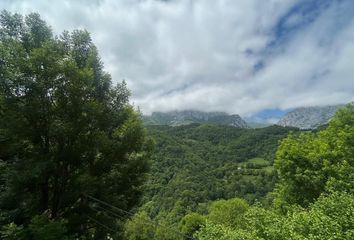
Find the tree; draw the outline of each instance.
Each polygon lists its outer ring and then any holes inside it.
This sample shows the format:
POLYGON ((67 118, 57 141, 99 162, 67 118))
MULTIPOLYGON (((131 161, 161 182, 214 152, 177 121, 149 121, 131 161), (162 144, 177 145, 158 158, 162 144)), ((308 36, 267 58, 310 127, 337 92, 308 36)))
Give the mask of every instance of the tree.
POLYGON ((151 219, 147 214, 146 212, 139 212, 134 215, 130 220, 126 222, 125 229, 125 235, 127 240, 146 240, 155 239, 155 234, 156 228, 157 226, 153 223, 151 219))
POLYGON ((199 230, 205 223, 205 217, 197 213, 190 213, 186 215, 181 219, 180 224, 181 232, 187 236, 193 236, 195 232, 199 230))
POLYGON ((354 167, 354 105, 350 104, 344 108, 339 110, 330 122, 327 128, 321 131, 314 133, 305 133, 298 136, 292 135, 283 140, 277 152, 277 158, 275 162, 275 166, 279 172, 280 182, 276 190, 277 196, 277 205, 281 207, 291 204, 297 204, 303 207, 306 207, 317 199, 322 192, 331 190, 340 190, 354 193, 352 183, 354 179, 353 171, 354 167))
POLYGON ((233 226, 241 224, 242 215, 248 210, 249 206, 247 202, 243 199, 237 198, 233 198, 235 199, 224 200, 220 200, 212 202, 208 210, 209 210, 208 219, 212 222, 219 224, 223 224, 226 226, 233 226))
POLYGON ((328 194, 322 194, 315 202, 305 209, 297 207, 293 207, 287 214, 282 214, 272 209, 265 209, 259 206, 255 206, 248 208, 247 212, 240 216, 240 220, 243 224, 228 225, 218 222, 208 222, 194 235, 200 240, 217 240, 221 239, 228 240, 255 239, 278 240, 297 239, 301 240, 334 239, 341 239, 346 240, 353 239, 354 235, 354 224, 352 220, 354 216, 354 200, 353 195, 343 192, 335 192, 328 194))
POLYGON ((112 86, 110 75, 103 70, 103 65, 87 31, 77 30, 54 37, 50 28, 37 14, 30 14, 24 18, 20 15, 3 11, 0 16, 0 171, 0 211, 5 215, 0 218, 1 224, 12 223, 28 227, 35 215, 46 216, 49 221, 65 219, 69 234, 91 238, 102 239, 110 232, 103 225, 117 230, 117 220, 102 213, 82 194, 86 194, 109 203, 124 210, 130 210, 138 202, 141 192, 141 186, 148 168, 148 160, 151 150, 151 142, 146 138, 139 115, 129 103, 129 94, 125 82, 112 86))

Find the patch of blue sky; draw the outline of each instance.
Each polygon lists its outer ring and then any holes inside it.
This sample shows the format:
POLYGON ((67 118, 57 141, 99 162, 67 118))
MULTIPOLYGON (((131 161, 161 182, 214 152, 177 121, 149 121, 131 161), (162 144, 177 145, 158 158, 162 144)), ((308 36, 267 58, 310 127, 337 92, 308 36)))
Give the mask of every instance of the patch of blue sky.
MULTIPOLYGON (((256 74, 261 70, 266 67, 267 57, 276 54, 280 54, 283 48, 287 46, 286 43, 296 34, 301 34, 302 30, 309 26, 317 20, 321 14, 330 9, 332 12, 328 15, 329 19, 322 25, 325 26, 322 31, 324 31, 319 38, 319 44, 324 45, 330 45, 333 40, 336 39, 336 35, 349 24, 354 24, 354 0, 299 0, 296 4, 291 7, 277 22, 274 26, 271 32, 272 38, 260 54, 261 58, 253 67, 253 73, 256 74)), ((250 56, 254 54, 252 50, 248 50, 244 53, 250 56)), ((319 75, 315 75, 312 80, 316 80, 319 75)), ((324 70, 325 73, 328 73, 328 70, 324 70)))
POLYGON ((315 20, 323 10, 327 8, 333 0, 303 0, 295 5, 279 20, 274 29, 276 36, 279 38, 285 35, 289 32, 297 29, 307 25, 315 20))
POLYGON ((305 28, 315 21, 322 13, 330 8, 333 8, 335 14, 329 15, 333 18, 328 20, 327 24, 328 38, 329 38, 346 25, 351 23, 354 18, 354 0, 301 0, 288 10, 278 21, 273 28, 272 35, 273 33, 273 38, 268 45, 268 48, 271 48, 277 45, 281 44, 290 38, 293 34, 298 32, 305 28))
POLYGON ((286 113, 290 111, 290 110, 272 109, 265 109, 255 114, 254 117, 263 119, 272 118, 280 118, 286 114, 286 113))
POLYGON ((265 67, 265 63, 261 60, 262 61, 258 61, 253 67, 253 73, 256 73, 260 71, 265 67))

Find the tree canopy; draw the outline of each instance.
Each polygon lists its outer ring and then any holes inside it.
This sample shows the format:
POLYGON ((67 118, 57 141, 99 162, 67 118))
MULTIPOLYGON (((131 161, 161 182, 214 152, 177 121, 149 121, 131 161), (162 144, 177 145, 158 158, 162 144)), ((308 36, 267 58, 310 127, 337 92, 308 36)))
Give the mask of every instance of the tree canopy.
POLYGON ((154 155, 152 168, 155 169, 146 185, 147 191, 144 196, 145 204, 140 208, 140 212, 128 221, 125 232, 128 239, 167 239, 182 240, 187 239, 210 240, 281 240, 294 239, 303 240, 332 239, 349 240, 354 238, 354 168, 354 154, 353 150, 354 136, 354 105, 350 104, 339 110, 327 126, 313 131, 292 131, 278 127, 271 127, 260 130, 240 129, 208 125, 193 125, 177 127, 151 127, 150 132, 156 139, 156 151, 154 155), (256 189, 262 187, 271 191, 265 201, 250 201, 249 194, 244 193, 232 195, 230 191, 245 184, 244 177, 255 186, 249 193, 257 194, 256 189), (274 167, 277 174, 276 183, 269 188, 264 184, 269 182, 264 173, 271 166, 263 165, 268 156, 276 149, 274 139, 282 139, 275 155, 274 167), (263 176, 264 181, 258 181, 250 177, 250 173, 263 176), (148 225, 152 220, 169 227, 162 228, 158 225, 148 225), (214 171, 203 174, 203 164, 214 171), (188 174, 183 166, 193 170, 188 174), (215 193, 222 193, 214 199, 215 193), (220 185, 216 184, 220 180, 220 185))
POLYGON ((50 27, 35 13, 24 16, 3 11, 0 16, 0 213, 0 225, 6 226, 2 238, 11 240, 10 232, 16 235, 24 234, 24 239, 65 239, 71 237, 102 239, 112 233, 106 229, 117 230, 112 234, 119 234, 119 222, 94 208, 92 203, 85 198, 83 194, 95 197, 127 211, 133 208, 139 200, 141 193, 141 185, 146 176, 151 145, 146 137, 139 115, 129 103, 129 93, 124 82, 113 85, 109 74, 104 71, 102 62, 88 32, 84 30, 65 31, 60 36, 54 36, 50 27))
POLYGON ((339 110, 329 124, 327 128, 321 131, 312 133, 305 133, 298 136, 291 135, 283 141, 278 150, 275 165, 279 172, 280 182, 276 190, 278 197, 278 204, 286 208, 286 204, 296 204, 305 207, 314 202, 322 193, 331 190, 339 190, 354 193, 353 187, 354 175, 354 114, 354 104, 349 104, 348 106, 339 110))
MULTIPOLYGON (((236 240, 240 239, 278 240, 297 239, 301 240, 330 239, 350 240, 354 238, 354 176, 353 172, 354 162, 353 146, 354 140, 354 104, 349 104, 348 106, 339 110, 326 128, 317 132, 309 132, 298 135, 291 134, 283 140, 278 150, 275 165, 279 172, 280 179, 274 193, 274 205, 268 209, 256 204, 246 209, 242 214, 234 214, 234 220, 239 219, 231 224, 227 220, 230 212, 228 208, 218 208, 218 215, 226 217, 218 218, 213 217, 215 209, 211 209, 204 217, 206 222, 201 222, 193 228, 195 237, 200 240, 236 240)), ((227 203, 237 209, 238 203, 228 199, 227 203)))
POLYGON ((279 126, 272 126, 260 129, 247 129, 211 124, 191 124, 177 127, 163 126, 148 126, 148 133, 156 142, 152 158, 151 170, 147 181, 144 185, 145 189, 142 204, 138 209, 139 213, 127 224, 126 234, 131 239, 180 239, 182 234, 167 230, 165 226, 191 236, 194 231, 199 228, 203 218, 198 214, 204 214, 209 211, 213 212, 210 218, 223 219, 232 225, 233 221, 238 221, 236 212, 243 209, 247 203, 251 204, 257 202, 270 202, 271 196, 267 196, 274 188, 277 178, 277 174, 272 165, 279 141, 287 136, 292 131, 296 134, 300 131, 295 128, 287 128, 279 126), (240 201, 240 209, 233 207, 232 203, 240 201), (221 199, 232 199, 239 198, 231 203, 221 199), (156 225, 147 223, 153 221, 156 225))

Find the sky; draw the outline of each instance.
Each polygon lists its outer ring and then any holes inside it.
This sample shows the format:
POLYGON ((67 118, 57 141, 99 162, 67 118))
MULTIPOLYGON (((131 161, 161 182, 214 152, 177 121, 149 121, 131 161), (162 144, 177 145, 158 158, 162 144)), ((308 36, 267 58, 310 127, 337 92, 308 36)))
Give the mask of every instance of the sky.
POLYGON ((25 14, 37 11, 58 35, 64 30, 88 29, 105 65, 105 70, 111 74, 114 82, 119 82, 125 79, 132 93, 131 102, 145 114, 155 111, 190 110, 213 111, 222 111, 247 117, 256 116, 278 117, 282 113, 297 107, 330 105, 354 101, 354 0, 168 0, 63 0, 59 1, 37 0, 0 0, 0 9, 25 14))

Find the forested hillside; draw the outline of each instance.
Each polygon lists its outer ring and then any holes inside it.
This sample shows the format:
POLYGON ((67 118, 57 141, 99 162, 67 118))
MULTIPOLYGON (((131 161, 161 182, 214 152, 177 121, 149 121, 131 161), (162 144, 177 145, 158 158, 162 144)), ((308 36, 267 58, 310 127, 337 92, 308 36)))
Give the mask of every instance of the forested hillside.
POLYGON ((277 150, 274 166, 278 174, 278 181, 274 187, 272 166, 259 165, 261 158, 271 162, 276 145, 274 140, 286 135, 289 130, 278 127, 272 127, 259 130, 242 130, 214 126, 192 125, 179 128, 157 127, 149 130, 157 141, 157 150, 153 164, 153 169, 160 174, 151 173, 144 204, 136 215, 126 225, 126 235, 128 239, 187 239, 210 240, 280 240, 297 239, 301 240, 330 239, 350 240, 354 238, 354 147, 354 104, 338 111, 326 128, 313 132, 293 132, 283 139, 277 150), (253 201, 262 198, 267 191, 272 191, 266 201, 253 201), (257 164, 247 166, 247 162, 257 164), (173 155, 179 156, 173 159, 173 155))
MULTIPOLYGON (((209 202, 219 199, 228 199, 236 197, 244 198, 251 204, 257 202, 267 202, 266 196, 274 187, 277 180, 277 174, 272 166, 276 150, 280 140, 287 136, 289 132, 298 133, 297 128, 286 128, 278 126, 272 126, 260 129, 245 129, 228 126, 216 125, 193 124, 179 127, 159 126, 148 126, 148 133, 156 142, 149 179, 145 185, 146 189, 143 198, 143 205, 138 211, 143 211, 153 220, 165 225, 173 225, 177 227, 182 217, 190 211, 206 211, 206 207, 209 202)), ((167 236, 161 236, 162 240, 167 236)))
POLYGON ((208 215, 197 215, 204 220, 199 222, 187 220, 189 226, 194 225, 194 228, 188 228, 190 234, 201 240, 232 239, 269 239, 273 240, 300 239, 341 239, 349 240, 354 238, 354 150, 353 146, 354 140, 354 105, 352 104, 338 111, 326 129, 315 133, 305 133, 297 136, 291 135, 283 140, 277 152, 275 166, 279 173, 280 180, 274 191, 275 198, 272 207, 266 208, 257 205, 249 206, 241 199, 221 202, 214 202, 209 208, 208 215))
POLYGON ((154 112, 150 115, 143 115, 143 121, 145 125, 162 125, 175 126, 186 125, 194 123, 217 124, 238 127, 243 128, 247 128, 249 127, 245 121, 237 114, 230 115, 226 113, 222 112, 207 112, 191 110, 187 110, 183 111, 159 112, 154 112))

